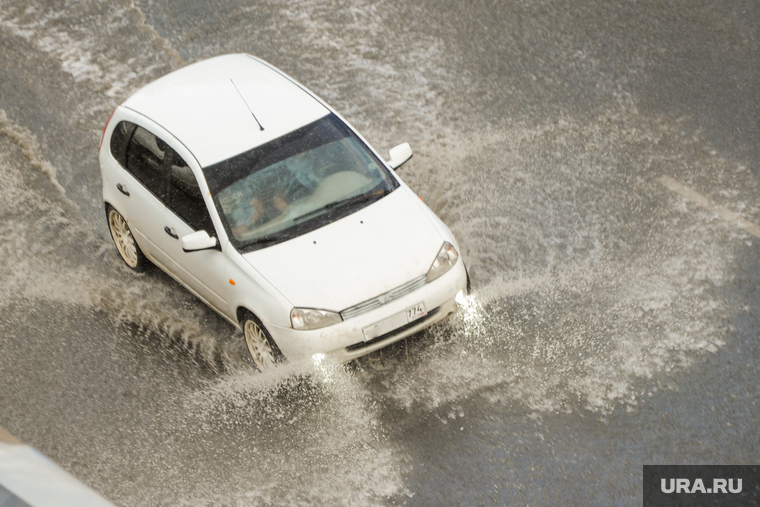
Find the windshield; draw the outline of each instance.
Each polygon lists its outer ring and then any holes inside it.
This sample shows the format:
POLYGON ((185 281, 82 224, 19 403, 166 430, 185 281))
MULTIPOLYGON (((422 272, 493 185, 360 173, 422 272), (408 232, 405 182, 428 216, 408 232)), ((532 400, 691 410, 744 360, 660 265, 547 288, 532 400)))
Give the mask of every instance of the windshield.
POLYGON ((330 114, 322 119, 257 148, 204 169, 204 173, 222 221, 233 245, 240 250, 249 251, 287 240, 323 226, 368 205, 392 191, 399 185, 385 167, 353 132, 334 115, 330 114))

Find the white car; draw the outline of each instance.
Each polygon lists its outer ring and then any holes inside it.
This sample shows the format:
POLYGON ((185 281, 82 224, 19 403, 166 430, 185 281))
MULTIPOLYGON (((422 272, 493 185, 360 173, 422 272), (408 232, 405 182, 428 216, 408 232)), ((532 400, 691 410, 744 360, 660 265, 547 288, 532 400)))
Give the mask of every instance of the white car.
POLYGON ((392 149, 387 163, 340 116, 309 90, 266 62, 246 54, 218 56, 183 68, 147 85, 115 109, 104 128, 99 154, 107 221, 119 254, 129 267, 140 272, 150 260, 242 331, 252 358, 261 370, 280 359, 330 354, 341 360, 350 360, 379 349, 434 324, 453 312, 469 281, 454 236, 442 221, 393 172, 413 155, 407 143, 392 149))

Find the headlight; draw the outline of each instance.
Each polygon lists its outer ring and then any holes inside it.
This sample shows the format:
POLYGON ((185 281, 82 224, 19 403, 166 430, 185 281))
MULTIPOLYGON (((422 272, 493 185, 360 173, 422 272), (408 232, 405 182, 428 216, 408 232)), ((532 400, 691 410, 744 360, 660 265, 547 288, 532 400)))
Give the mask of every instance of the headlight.
POLYGON ((291 312, 291 323, 293 328, 299 330, 310 330, 317 329, 336 324, 342 321, 341 316, 337 313, 325 310, 298 308, 293 308, 291 312))
POLYGON ((455 265, 458 259, 458 253, 452 244, 445 241, 432 264, 426 276, 427 278, 427 282, 430 282, 441 276, 455 265))

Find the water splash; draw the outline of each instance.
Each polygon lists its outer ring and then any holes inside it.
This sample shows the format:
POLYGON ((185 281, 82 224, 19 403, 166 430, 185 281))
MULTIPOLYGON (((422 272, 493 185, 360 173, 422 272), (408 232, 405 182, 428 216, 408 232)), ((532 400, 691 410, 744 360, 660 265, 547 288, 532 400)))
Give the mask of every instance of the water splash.
POLYGON ((147 299, 130 295, 126 290, 112 285, 99 289, 95 303, 97 307, 108 314, 119 323, 134 323, 144 330, 153 331, 146 338, 158 337, 166 348, 179 346, 197 360, 217 371, 234 372, 240 370, 249 371, 253 368, 235 352, 222 344, 212 336, 202 333, 199 328, 161 309, 154 303, 147 299))
POLYGON ((395 366, 375 373, 372 384, 387 387, 378 392, 409 410, 422 406, 430 410, 475 395, 491 401, 523 404, 535 412, 584 410, 605 414, 619 407, 634 409, 647 383, 657 383, 723 347, 729 332, 720 288, 732 281, 733 250, 748 234, 712 218, 708 213, 686 209, 656 181, 662 172, 676 173, 687 163, 693 174, 732 175, 728 188, 746 188, 749 173, 736 173, 730 160, 714 158, 707 163, 689 154, 705 142, 660 120, 632 119, 613 114, 590 123, 565 119, 560 122, 479 133, 422 158, 422 166, 414 177, 430 207, 444 217, 458 239, 477 291, 457 318, 433 330, 434 344, 416 346, 411 364, 394 357, 395 366))
POLYGON ((32 166, 39 170, 48 177, 53 186, 65 197, 66 192, 64 188, 58 181, 55 167, 42 156, 39 145, 36 138, 29 129, 16 124, 9 119, 5 110, 0 109, 0 132, 6 135, 18 144, 24 154, 28 159, 32 166))

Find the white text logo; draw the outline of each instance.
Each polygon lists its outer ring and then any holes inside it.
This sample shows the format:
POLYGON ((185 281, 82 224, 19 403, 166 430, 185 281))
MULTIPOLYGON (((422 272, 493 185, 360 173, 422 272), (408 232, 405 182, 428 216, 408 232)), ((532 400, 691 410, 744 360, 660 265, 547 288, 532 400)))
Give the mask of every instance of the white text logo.
POLYGON ((714 478, 711 487, 706 488, 702 479, 697 478, 692 485, 689 479, 681 478, 676 479, 670 478, 668 484, 668 479, 661 479, 661 491, 664 493, 717 493, 740 493, 742 490, 742 479, 736 479, 736 485, 733 479, 714 478))

